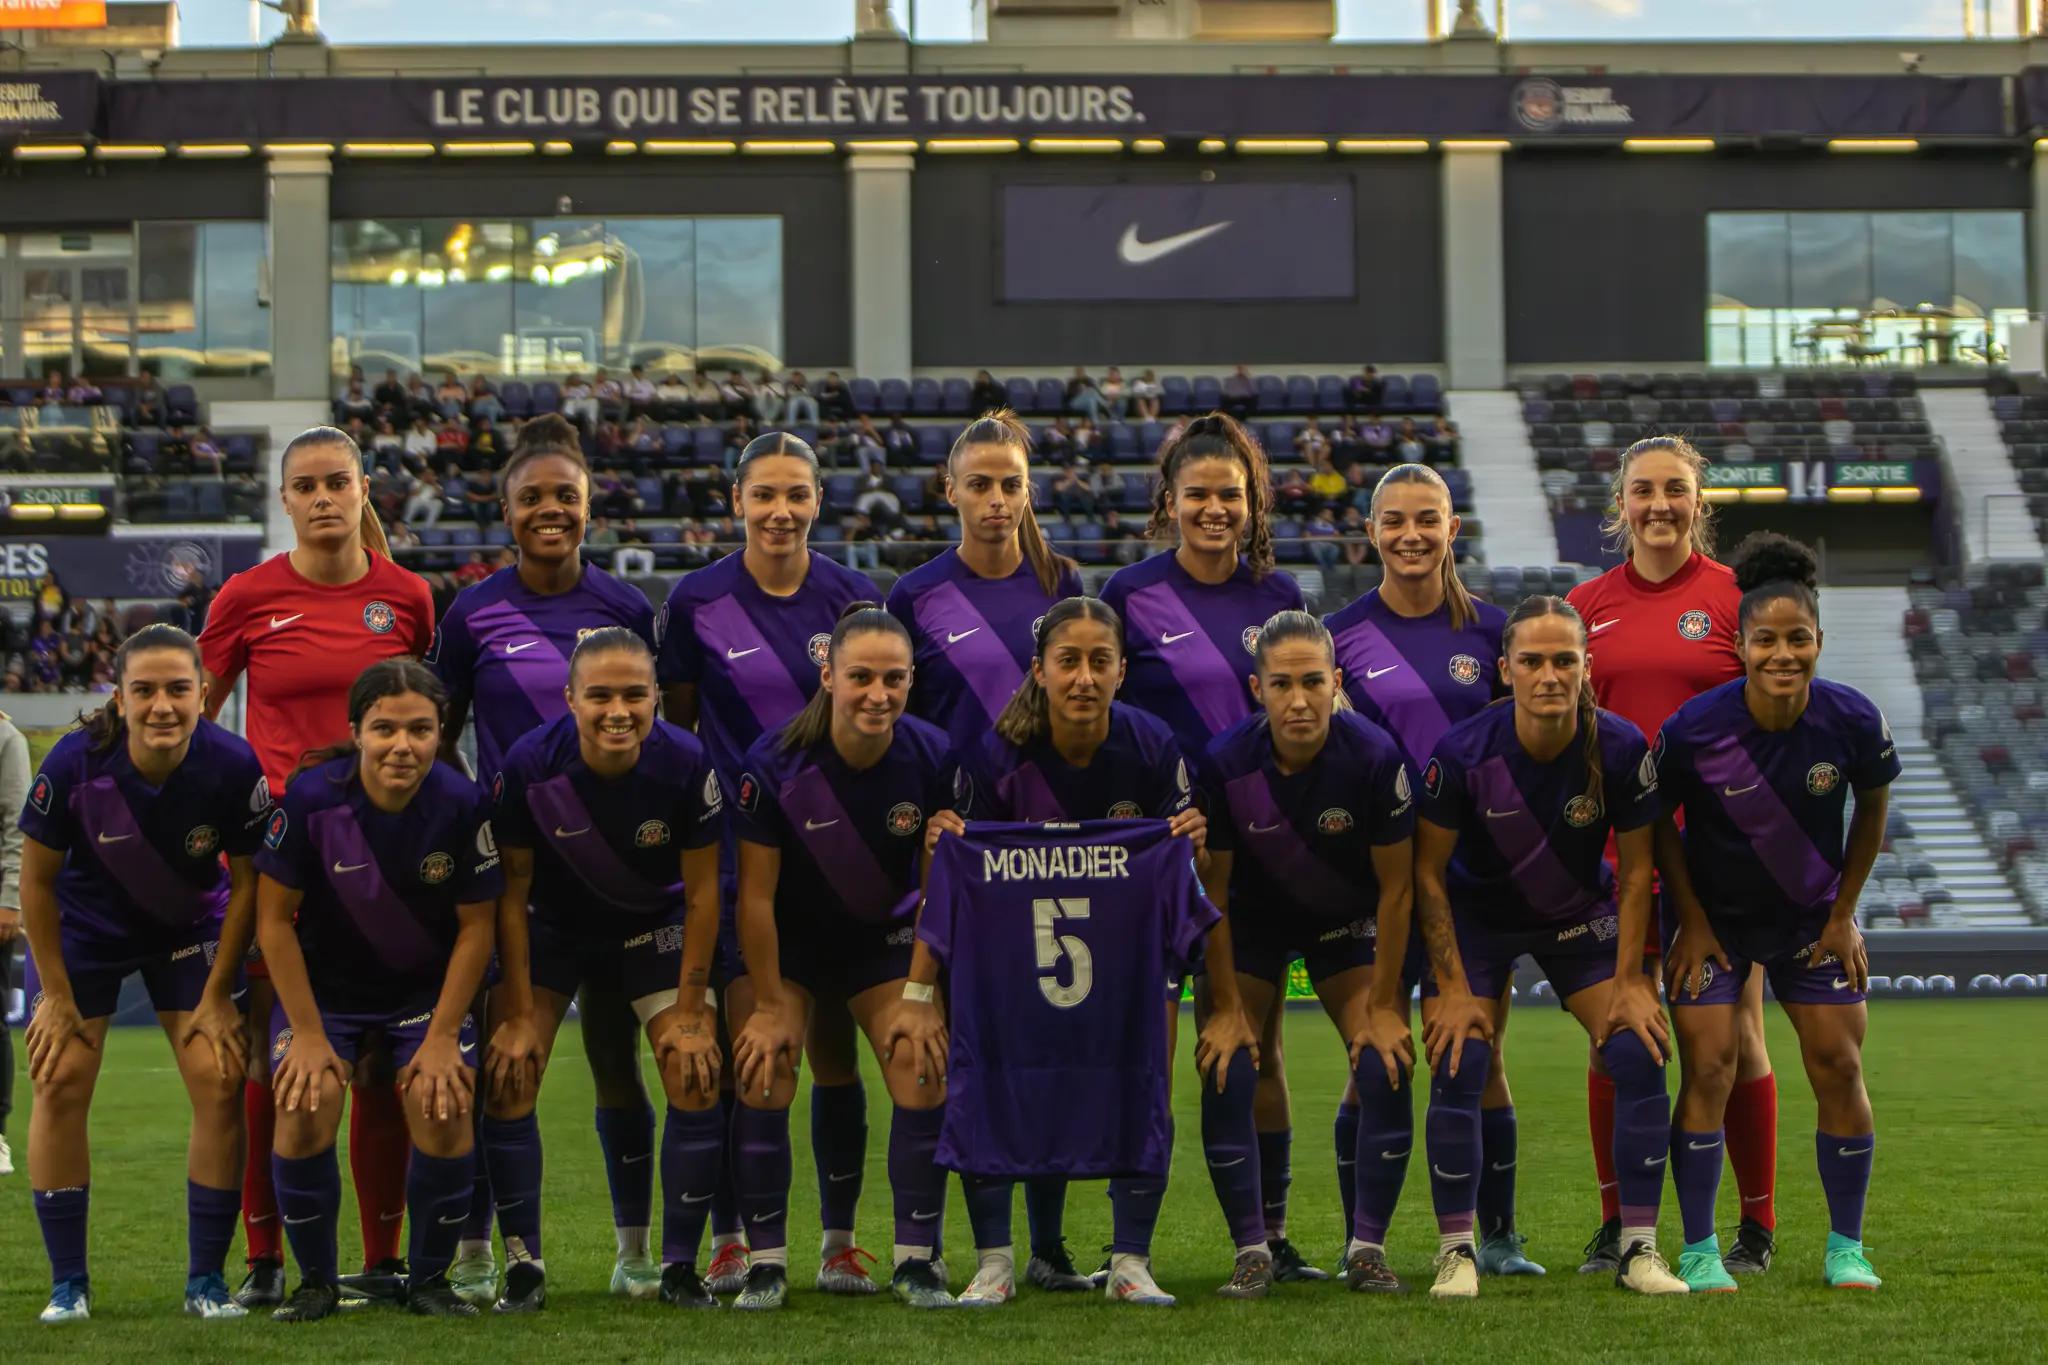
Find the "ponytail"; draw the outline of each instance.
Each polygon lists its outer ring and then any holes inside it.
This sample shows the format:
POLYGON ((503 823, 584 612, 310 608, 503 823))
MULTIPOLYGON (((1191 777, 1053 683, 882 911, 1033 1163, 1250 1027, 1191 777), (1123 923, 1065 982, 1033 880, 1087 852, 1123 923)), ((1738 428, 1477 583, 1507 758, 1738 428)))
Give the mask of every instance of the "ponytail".
MULTIPOLYGON (((994 723, 996 735, 1019 749, 1050 734, 1050 700, 1033 667, 1027 669, 1019 685, 994 723)), ((1116 610, 1097 597, 1077 596, 1060 600, 1039 620, 1034 643, 1034 664, 1042 666, 1045 653, 1056 633, 1075 620, 1092 620, 1108 626, 1121 657, 1124 643, 1122 622, 1116 610)))
MULTIPOLYGON (((964 427, 948 452, 946 466, 948 482, 956 479, 955 465, 967 449, 985 444, 1019 451, 1028 470, 1032 450, 1030 431, 1012 409, 1002 408, 991 411, 964 427)), ((1029 563, 1042 591, 1049 597, 1057 593, 1063 573, 1079 570, 1073 559, 1055 554, 1045 539, 1028 495, 1018 527, 1018 541, 1025 560, 1029 563)))
MULTIPOLYGON (((1414 483, 1430 486, 1441 496, 1446 526, 1455 513, 1453 499, 1447 483, 1435 469, 1423 464, 1410 462, 1393 466, 1376 483, 1371 497, 1368 518, 1371 524, 1377 553, 1378 515, 1384 490, 1391 486, 1414 483)), ((1453 549, 1454 539, 1447 537, 1439 567, 1440 585, 1453 630, 1462 630, 1477 619, 1477 611, 1472 596, 1461 578, 1457 575, 1453 549)))
POLYGON ((1275 566, 1270 523, 1271 494, 1269 468, 1263 450, 1240 423, 1219 410, 1193 420, 1162 446, 1159 457, 1159 479, 1147 528, 1150 538, 1163 540, 1174 523, 1171 510, 1179 472, 1191 461, 1213 457, 1237 462, 1246 476, 1246 527, 1242 539, 1246 559, 1255 580, 1264 578, 1275 566))
POLYGON ((118 698, 124 682, 129 661, 135 654, 158 650, 173 650, 188 656, 202 685, 205 677, 202 655, 194 638, 182 629, 165 623, 153 623, 129 635, 116 650, 113 661, 114 694, 103 706, 78 715, 74 728, 86 734, 89 751, 96 753, 110 752, 125 736, 125 724, 118 708, 118 698))
MULTIPOLYGON (((1586 771, 1586 786, 1583 794, 1604 814, 1604 777, 1598 729, 1598 712, 1590 672, 1583 672, 1575 705, 1581 734, 1583 760, 1586 771)), ((1538 595, 1525 598, 1508 617, 1504 626, 1502 640, 1502 655, 1511 655, 1513 634, 1522 622, 1540 617, 1557 616, 1568 619, 1577 632, 1582 650, 1587 646, 1588 634, 1581 614, 1564 599, 1554 596, 1538 595)))
MULTIPOLYGON (((904 642, 907 651, 913 651, 908 631, 900 621, 873 601, 857 600, 843 608, 831 635, 827 653, 827 664, 836 664, 844 641, 855 635, 873 632, 893 634, 904 642)), ((829 736, 832 699, 830 694, 821 684, 802 708, 785 724, 780 734, 780 747, 784 753, 811 748, 829 736)))

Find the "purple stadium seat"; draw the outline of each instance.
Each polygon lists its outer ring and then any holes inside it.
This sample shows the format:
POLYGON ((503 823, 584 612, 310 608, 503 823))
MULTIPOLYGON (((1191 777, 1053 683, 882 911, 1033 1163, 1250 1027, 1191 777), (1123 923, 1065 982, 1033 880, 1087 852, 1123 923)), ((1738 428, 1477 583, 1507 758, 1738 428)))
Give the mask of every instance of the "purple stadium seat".
POLYGON ((1274 421, 1255 426, 1252 433, 1260 441, 1270 460, 1291 460, 1293 456, 1293 439, 1295 432, 1295 424, 1288 421, 1274 421))
POLYGON ((1410 404, 1415 411, 1433 413, 1441 410, 1442 398, 1440 382, 1436 375, 1424 373, 1414 376, 1410 385, 1410 404))
POLYGON ((531 391, 523 381, 507 380, 498 387, 498 396, 506 418, 524 418, 533 415, 531 391))
POLYGON ((643 475, 634 480, 636 492, 643 506, 643 515, 658 515, 663 508, 664 496, 662 481, 657 476, 643 475))
POLYGON ((1117 421, 1108 428, 1110 460, 1119 463, 1140 462, 1144 457, 1140 451, 1136 434, 1129 425, 1117 421))
POLYGON ((1404 412, 1409 410, 1411 402, 1409 381, 1406 375, 1388 374, 1383 377, 1382 410, 1393 412, 1404 412))
POLYGON ((195 392, 190 385, 176 384, 167 387, 165 391, 165 419, 167 423, 193 425, 199 421, 199 407, 195 392))
POLYGON ((1008 404, 1018 414, 1035 414, 1038 410, 1036 404, 1036 390, 1032 381, 1022 378, 1012 378, 1004 382, 1008 404))
POLYGON ((890 481, 891 490, 895 493, 904 511, 909 512, 921 511, 925 505, 924 478, 914 474, 894 475, 890 481))
POLYGON ((1161 411, 1163 415, 1181 415, 1190 411, 1191 397, 1190 383, 1185 376, 1168 375, 1162 378, 1161 411))
POLYGON ((1163 423, 1156 421, 1149 421, 1139 425, 1138 440, 1141 454, 1147 462, 1156 459, 1160 448, 1164 441, 1165 427, 1163 423))
POLYGON ((1288 399, 1286 386, 1278 376, 1262 375, 1255 378, 1256 411, 1263 413, 1280 413, 1288 410, 1288 399))
POLYGON ((198 519, 202 521, 224 521, 227 514, 225 484, 217 480, 201 479, 194 482, 196 502, 195 511, 198 519))
POLYGON ((1060 414, 1066 411, 1065 387, 1059 379, 1045 378, 1038 381, 1036 387, 1036 411, 1046 414, 1060 414))
POLYGON ((825 479, 825 503, 828 509, 841 512, 852 510, 855 496, 859 488, 860 476, 836 472, 825 479))
POLYGON ((1189 411, 1200 414, 1219 409, 1222 405, 1222 394, 1220 381, 1212 376, 1198 376, 1192 381, 1190 397, 1191 401, 1189 411))
POLYGON ((972 399, 972 390, 967 380, 953 376, 943 381, 940 411, 947 415, 966 415, 969 411, 972 399))
POLYGON ((850 381, 849 386, 850 396, 856 412, 863 415, 874 415, 879 409, 879 397, 876 384, 872 379, 857 377, 850 381))
POLYGON ((1316 382, 1306 375, 1289 375, 1285 381, 1287 411, 1295 413, 1311 413, 1317 411, 1317 393, 1316 382))
POLYGON ((917 457, 920 463, 934 466, 943 463, 950 452, 952 433, 947 426, 928 425, 918 428, 919 444, 917 457))
POLYGON ((911 386, 901 379, 886 379, 879 382, 878 399, 882 414, 893 417, 904 415, 909 411, 911 403, 911 386))
POLYGON ((453 546, 469 549, 480 547, 482 540, 480 529, 472 524, 455 526, 451 531, 450 542, 453 546))
POLYGON ((495 548, 509 546, 513 544, 510 528, 500 522, 491 524, 484 528, 484 540, 487 545, 495 548))
POLYGON ((915 378, 910 383, 909 410, 913 415, 926 416, 936 415, 941 411, 942 395, 938 381, 930 378, 915 378))
POLYGON ((1315 410, 1321 413, 1344 413, 1347 408, 1347 396, 1344 378, 1334 375, 1322 375, 1316 379, 1316 401, 1315 410))
POLYGON ((257 454, 255 438, 247 434, 238 433, 225 436, 223 442, 225 472, 244 473, 255 473, 257 466, 257 454))
POLYGON ((1125 473, 1120 476, 1121 486, 1118 492, 1118 503, 1120 510, 1141 511, 1148 509, 1152 498, 1152 476, 1145 474, 1125 473))
POLYGON ((692 429, 693 463, 700 466, 723 466, 726 446, 726 437, 722 429, 716 426, 701 426, 692 429))
POLYGON ((535 415, 541 415, 559 412, 561 408, 561 397, 560 386, 552 381, 543 380, 535 383, 532 388, 532 402, 535 415))

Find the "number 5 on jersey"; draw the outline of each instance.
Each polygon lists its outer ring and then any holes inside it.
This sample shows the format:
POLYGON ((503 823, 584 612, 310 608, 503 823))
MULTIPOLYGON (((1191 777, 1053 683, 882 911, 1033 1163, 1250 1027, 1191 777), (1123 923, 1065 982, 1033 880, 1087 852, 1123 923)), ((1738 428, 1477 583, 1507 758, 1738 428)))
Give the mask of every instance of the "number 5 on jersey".
POLYGON ((1049 1003, 1058 1008, 1071 1008, 1085 1001, 1092 986, 1092 955, 1086 943, 1071 935, 1054 935, 1054 924, 1058 919, 1083 920, 1090 918, 1090 901, 1086 898, 1047 898, 1033 900, 1033 915, 1038 968, 1049 974, 1038 977, 1039 988, 1049 1003), (1069 984, 1061 985, 1056 969, 1064 951, 1071 964, 1069 984))

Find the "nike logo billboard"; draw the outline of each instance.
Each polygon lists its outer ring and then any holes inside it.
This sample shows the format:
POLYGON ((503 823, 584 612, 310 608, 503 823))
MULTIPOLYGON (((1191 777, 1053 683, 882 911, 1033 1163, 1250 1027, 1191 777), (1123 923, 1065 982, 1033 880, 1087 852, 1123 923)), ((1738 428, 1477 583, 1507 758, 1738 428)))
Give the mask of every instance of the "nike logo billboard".
POLYGON ((1118 256, 1126 265, 1143 266, 1173 254, 1227 229, 1233 224, 1226 220, 1147 242, 1139 238, 1140 225, 1134 222, 1126 227, 1118 243, 1118 256))

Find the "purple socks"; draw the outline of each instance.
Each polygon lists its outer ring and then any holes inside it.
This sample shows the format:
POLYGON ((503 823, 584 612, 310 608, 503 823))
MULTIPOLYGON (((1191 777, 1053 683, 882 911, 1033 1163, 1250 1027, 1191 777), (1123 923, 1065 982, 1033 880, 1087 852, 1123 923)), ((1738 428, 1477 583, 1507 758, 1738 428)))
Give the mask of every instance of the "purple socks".
POLYGON ((847 1085, 830 1086, 814 1084, 811 1089, 811 1139, 818 1180, 821 1226, 824 1230, 851 1232, 855 1227, 856 1210, 862 1190, 868 1138, 866 1097, 863 1085, 857 1081, 847 1085))
POLYGON ((780 1250, 786 1247, 786 1227, 792 1168, 788 1110, 756 1109, 740 1103, 733 1122, 734 1173, 740 1211, 748 1244, 755 1252, 780 1250))
POLYGON ((273 1155, 273 1178, 280 1217, 304 1284, 334 1284, 338 1260, 336 1223, 342 1195, 336 1150, 332 1147, 305 1159, 273 1155))
POLYGON ((1632 1032, 1618 1032, 1599 1049, 1616 1089, 1614 1150, 1623 1228, 1655 1228, 1670 1146, 1670 1109, 1663 1068, 1654 1061, 1640 1039, 1632 1032))
POLYGON ((725 1135, 724 1113, 717 1105, 701 1111, 684 1111, 669 1105, 662 1137, 660 1162, 663 1205, 661 1264, 694 1266, 713 1198, 722 1176, 725 1135))
POLYGON ((1257 1132, 1257 1145, 1260 1157, 1260 1182, 1262 1209, 1262 1226, 1274 1237, 1284 1236, 1291 1179, 1291 1155, 1292 1135, 1291 1128, 1257 1132))
POLYGON ((1031 1251, 1034 1256, 1056 1254, 1062 1247, 1064 1235, 1064 1218, 1068 1181, 1064 1176, 1034 1177, 1025 1181, 1025 1203, 1031 1251))
POLYGON ((718 1108, 724 1145, 720 1176, 711 1203, 711 1228, 715 1237, 744 1238, 744 1227, 740 1213, 735 1173, 737 1162, 733 1136, 734 1118, 737 1102, 730 1091, 721 1092, 718 1108))
POLYGON ((1360 1107, 1355 1101, 1341 1101, 1337 1110, 1333 1132, 1338 1190, 1342 1206, 1343 1222, 1347 1238, 1353 1225, 1356 1196, 1356 1164, 1360 1127, 1360 1107))
POLYGON ((50 1263, 53 1286, 67 1280, 87 1276, 87 1224, 89 1208, 89 1185, 33 1192, 33 1202, 50 1263))
POLYGON ((894 1106, 888 1144, 888 1168, 894 1206, 895 1244, 901 1248, 922 1248, 927 1259, 935 1252, 944 1215, 946 1171, 937 1165, 935 1158, 945 1111, 942 1105, 920 1110, 894 1106))
POLYGON ((1690 1246, 1715 1235, 1715 1206, 1722 1173, 1725 1145, 1723 1129, 1705 1132, 1674 1131, 1671 1145, 1671 1168, 1682 1222, 1684 1242, 1690 1246))
POLYGON ((653 1194, 655 1121, 652 1107, 644 1101, 636 1107, 594 1108, 595 1126, 606 1169, 616 1228, 645 1228, 650 1225, 653 1194))
MULTIPOLYGON (((1224 1215, 1234 1248, 1264 1246, 1267 1240, 1267 1208, 1261 1208, 1262 1184, 1268 1193, 1273 1185, 1262 1180, 1263 1159, 1270 1135, 1254 1132, 1253 1100, 1258 1072, 1247 1051, 1235 1052, 1226 1068, 1224 1090, 1219 1094, 1212 1080, 1201 1080, 1201 1129, 1204 1152, 1216 1197, 1224 1215)), ((1286 1183, 1280 1185, 1280 1206, 1284 1215, 1286 1183)))
POLYGON ((1002 1178, 987 1178, 962 1175, 962 1183, 970 1229, 976 1249, 985 1251, 1011 1246, 1013 1242, 1012 1205, 1016 1181, 1002 1178))
POLYGON ((540 1202, 543 1171, 543 1154, 540 1134, 534 1114, 516 1119, 486 1117, 482 1125, 485 1157, 490 1169, 490 1183, 496 1199, 499 1225, 504 1237, 508 1262, 523 1256, 536 1260, 542 1259, 540 1202))
POLYGON ((1345 1203, 1350 1213, 1346 1235, 1355 1240, 1383 1247, 1390 1222, 1403 1188, 1414 1141, 1412 1085, 1391 1089, 1380 1054, 1370 1048, 1362 1048, 1353 1079, 1359 1100, 1351 1119, 1354 1163, 1344 1173, 1350 1177, 1345 1203))
POLYGON ((221 1272, 236 1232, 241 1206, 241 1188, 221 1189, 201 1185, 187 1179, 188 1228, 188 1278, 221 1272))
POLYGON ((446 1272, 469 1217, 476 1162, 474 1152, 457 1157, 432 1157, 413 1146, 407 1173, 408 1249, 410 1275, 416 1283, 446 1272))
POLYGON ((1516 1167, 1518 1160, 1518 1127, 1514 1107, 1506 1106, 1481 1111, 1481 1151, 1483 1159, 1477 1198, 1478 1232, 1482 1239, 1502 1236, 1514 1230, 1516 1167))
POLYGON ((1861 1243, 1865 1207, 1874 1159, 1874 1134, 1851 1137, 1841 1137, 1816 1130, 1816 1151, 1819 1173, 1828 1206, 1831 1231, 1839 1237, 1861 1243))
POLYGON ((1480 1162, 1482 1158, 1479 1108, 1493 1055, 1489 1044, 1477 1038, 1462 1042, 1457 1075, 1449 1074, 1449 1056, 1432 1076, 1431 1102, 1425 1119, 1433 1203, 1441 1235, 1470 1234, 1474 1231, 1480 1162))

